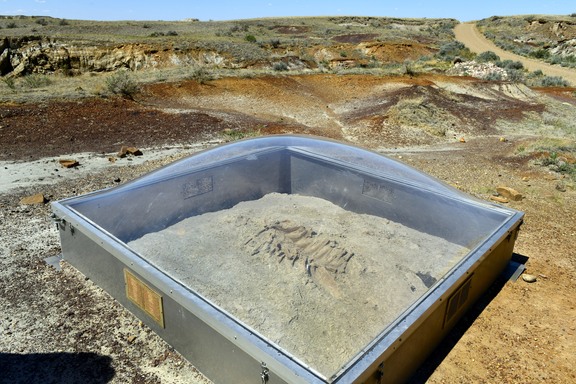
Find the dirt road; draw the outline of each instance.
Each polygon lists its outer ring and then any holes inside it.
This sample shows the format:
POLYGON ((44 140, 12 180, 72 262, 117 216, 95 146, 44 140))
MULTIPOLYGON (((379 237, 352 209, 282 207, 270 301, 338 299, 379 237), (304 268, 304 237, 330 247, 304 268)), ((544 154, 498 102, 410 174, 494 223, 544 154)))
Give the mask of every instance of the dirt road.
POLYGON ((531 71, 540 70, 548 76, 559 76, 563 78, 573 85, 576 85, 576 70, 547 64, 537 60, 531 59, 502 50, 489 40, 482 35, 474 23, 459 23, 454 30, 456 39, 466 45, 472 52, 479 53, 487 51, 493 51, 503 60, 508 60, 519 61, 523 63, 524 67, 531 71))

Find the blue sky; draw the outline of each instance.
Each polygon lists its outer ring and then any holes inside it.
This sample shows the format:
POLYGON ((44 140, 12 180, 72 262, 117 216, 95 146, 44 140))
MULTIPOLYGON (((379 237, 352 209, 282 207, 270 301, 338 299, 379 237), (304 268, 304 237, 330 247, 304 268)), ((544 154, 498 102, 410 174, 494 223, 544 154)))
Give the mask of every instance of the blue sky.
POLYGON ((197 18, 201 20, 222 20, 285 16, 329 16, 340 15, 430 18, 444 17, 455 18, 461 21, 477 20, 496 15, 502 16, 509 15, 546 14, 566 15, 576 13, 576 1, 572 0, 443 0, 434 1, 404 0, 385 1, 351 0, 323 0, 319 1, 285 0, 224 0, 191 0, 187 1, 165 0, 155 1, 143 0, 137 1, 131 0, 0 0, 0 15, 24 15, 47 16, 70 19, 111 20, 181 20, 187 18, 197 18))

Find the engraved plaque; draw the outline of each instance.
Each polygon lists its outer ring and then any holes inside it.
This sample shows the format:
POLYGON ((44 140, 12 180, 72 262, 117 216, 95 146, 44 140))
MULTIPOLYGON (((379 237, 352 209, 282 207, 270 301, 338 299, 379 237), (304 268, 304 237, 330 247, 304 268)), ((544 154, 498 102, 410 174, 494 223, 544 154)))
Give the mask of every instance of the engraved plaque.
POLYGON ((155 321, 164 329, 164 320, 162 296, 152 289, 126 269, 125 268, 124 273, 126 288, 126 294, 129 300, 131 301, 150 316, 155 321))

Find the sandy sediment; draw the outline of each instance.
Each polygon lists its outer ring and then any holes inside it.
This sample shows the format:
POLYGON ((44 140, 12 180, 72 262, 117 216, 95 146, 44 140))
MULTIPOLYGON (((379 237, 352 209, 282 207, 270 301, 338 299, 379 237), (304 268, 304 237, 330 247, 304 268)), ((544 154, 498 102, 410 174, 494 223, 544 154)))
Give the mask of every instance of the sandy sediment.
POLYGON ((423 294, 466 253, 467 249, 383 218, 364 214, 355 214, 320 198, 272 193, 256 201, 243 202, 230 209, 191 217, 160 232, 148 234, 128 245, 174 278, 194 290, 297 358, 327 376, 334 374, 389 325, 398 315, 423 294))

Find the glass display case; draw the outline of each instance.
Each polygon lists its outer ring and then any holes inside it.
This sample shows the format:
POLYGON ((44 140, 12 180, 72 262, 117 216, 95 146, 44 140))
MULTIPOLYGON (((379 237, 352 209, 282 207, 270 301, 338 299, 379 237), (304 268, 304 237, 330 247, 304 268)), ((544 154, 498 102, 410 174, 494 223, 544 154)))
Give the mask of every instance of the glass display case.
POLYGON ((371 151, 324 139, 300 136, 268 136, 226 144, 185 158, 123 185, 53 203, 53 209, 60 231, 64 258, 121 302, 215 382, 316 383, 395 382, 407 379, 465 311, 478 298, 510 261, 523 213, 471 197, 411 167, 371 151))

